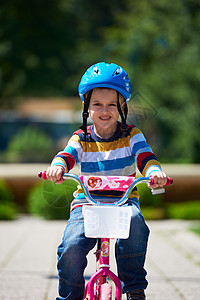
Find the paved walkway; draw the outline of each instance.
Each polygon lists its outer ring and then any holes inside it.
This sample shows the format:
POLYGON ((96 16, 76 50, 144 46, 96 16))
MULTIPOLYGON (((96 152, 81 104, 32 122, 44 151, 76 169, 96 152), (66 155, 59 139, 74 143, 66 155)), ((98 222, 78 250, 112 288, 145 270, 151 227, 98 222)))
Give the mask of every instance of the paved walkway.
MULTIPOLYGON (((55 299, 57 292, 56 251, 57 246, 60 242, 65 225, 65 221, 46 221, 29 217, 22 217, 15 221, 9 222, 0 221, 0 300, 14 299, 27 300, 51 300, 55 299)), ((187 300, 200 299, 200 237, 187 230, 191 226, 191 222, 181 221, 154 221, 148 222, 151 232, 146 267, 148 274, 149 286, 147 290, 147 300, 187 300)), ((86 270, 86 279, 94 270, 94 257, 91 253, 89 256, 89 264, 86 270)))

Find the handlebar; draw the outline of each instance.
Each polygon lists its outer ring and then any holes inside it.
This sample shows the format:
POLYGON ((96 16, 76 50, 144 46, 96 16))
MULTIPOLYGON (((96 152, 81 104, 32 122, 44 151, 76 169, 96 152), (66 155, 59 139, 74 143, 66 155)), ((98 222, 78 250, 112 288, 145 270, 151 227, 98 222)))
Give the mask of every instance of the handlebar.
MULTIPOLYGON (((117 206, 121 206, 122 205, 127 201, 131 194, 133 189, 139 184, 142 183, 147 183, 150 187, 152 183, 153 185, 153 178, 149 177, 142 177, 135 179, 132 183, 127 189, 126 191, 121 198, 121 199, 113 203, 109 203, 109 205, 117 206)), ((90 193, 87 188, 83 183, 79 177, 79 176, 75 174, 65 173, 63 175, 63 179, 65 180, 70 179, 76 181, 81 187, 86 198, 90 203, 95 204, 104 205, 108 205, 108 203, 101 203, 95 200, 90 194, 90 193)), ((38 175, 39 178, 44 178, 42 179, 47 180, 46 171, 42 172, 41 171, 38 175)), ((159 193, 154 191, 158 190, 156 191, 160 190, 159 194, 160 193, 166 192, 164 188, 157 188, 159 189, 155 189, 151 192, 154 194, 159 193)), ((166 186, 172 185, 173 181, 174 180, 169 177, 167 177, 167 181, 166 186)), ((101 176, 101 178, 103 177, 107 177, 105 176, 101 176)))

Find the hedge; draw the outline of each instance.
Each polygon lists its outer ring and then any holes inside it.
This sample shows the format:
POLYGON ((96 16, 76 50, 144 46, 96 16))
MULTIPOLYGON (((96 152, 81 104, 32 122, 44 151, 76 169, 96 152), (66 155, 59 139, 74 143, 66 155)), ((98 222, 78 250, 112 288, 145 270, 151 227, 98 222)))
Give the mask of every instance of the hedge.
POLYGON ((2 179, 0 179, 0 220, 12 220, 16 218, 17 210, 17 208, 13 201, 14 197, 12 192, 11 191, 11 190, 4 180, 2 179))
POLYGON ((46 219, 69 219, 70 207, 71 202, 73 199, 73 193, 77 187, 77 183, 71 180, 67 180, 61 184, 56 184, 50 181, 46 181, 43 183, 35 186, 30 192, 28 199, 28 206, 29 212, 33 215, 42 217, 46 219))

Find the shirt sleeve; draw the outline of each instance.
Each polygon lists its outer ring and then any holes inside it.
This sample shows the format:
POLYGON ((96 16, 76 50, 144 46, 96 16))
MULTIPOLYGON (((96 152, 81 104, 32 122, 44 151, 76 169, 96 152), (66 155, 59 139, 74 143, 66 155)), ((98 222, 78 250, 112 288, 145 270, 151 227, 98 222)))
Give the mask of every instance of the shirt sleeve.
POLYGON ((74 166, 76 164, 80 162, 81 160, 82 152, 82 148, 79 137, 78 135, 73 135, 70 139, 67 145, 64 150, 58 153, 54 158, 51 164, 51 166, 55 166, 59 165, 63 167, 65 171, 65 172, 69 172, 74 166))
POLYGON ((135 128, 132 129, 130 142, 132 154, 135 158, 136 163, 138 168, 140 172, 143 176, 150 176, 151 173, 157 171, 162 171, 161 166, 156 156, 153 152, 151 148, 147 143, 145 138, 141 131, 135 127, 135 128))

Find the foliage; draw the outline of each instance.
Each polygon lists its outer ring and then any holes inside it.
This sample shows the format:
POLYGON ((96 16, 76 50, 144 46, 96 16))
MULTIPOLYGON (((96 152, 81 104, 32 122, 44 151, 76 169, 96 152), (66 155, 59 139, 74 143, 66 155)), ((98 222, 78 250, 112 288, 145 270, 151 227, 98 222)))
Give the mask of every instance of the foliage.
POLYGON ((71 201, 73 200, 73 192, 76 190, 77 184, 70 180, 66 180, 65 182, 60 185, 57 185, 53 182, 47 181, 43 184, 36 185, 31 191, 28 198, 28 204, 30 213, 34 215, 42 217, 46 219, 63 219, 67 220, 69 218, 70 208, 71 201))
MULTIPOLYGON (((146 220, 152 220, 169 219, 173 219, 194 220, 199 220, 200 218, 200 203, 196 201, 190 201, 192 202, 179 203, 163 204, 163 206, 162 207, 158 207, 148 206, 142 207, 142 211, 143 215, 146 220)), ((200 230, 197 226, 196 231, 200 230)), ((195 227, 194 230, 192 231, 195 231, 195 227)))
POLYGON ((9 203, 11 204, 5 203, 1 203, 0 201, 0 220, 14 220, 16 217, 17 210, 16 209, 16 205, 15 207, 14 203, 9 203))
POLYGON ((4 180, 0 179, 0 220, 11 220, 15 219, 17 211, 16 205, 14 204, 13 199, 13 195, 9 187, 4 180))
POLYGON ((145 220, 161 220, 165 218, 165 209, 160 207, 161 208, 157 207, 159 208, 153 207, 145 207, 143 208, 142 209, 142 213, 144 217, 145 220))
POLYGON ((163 198, 163 194, 153 195, 152 196, 151 190, 147 188, 146 184, 140 184, 137 188, 140 196, 140 200, 141 208, 144 218, 148 220, 165 219, 165 218, 170 219, 178 219, 195 220, 199 220, 200 218, 200 202, 198 201, 193 201, 181 203, 164 203, 163 198))
POLYGON ((190 228, 191 231, 199 235, 200 237, 200 224, 195 226, 194 226, 190 228))
POLYGON ((6 162, 18 162, 22 163, 29 162, 49 162, 53 155, 54 151, 53 142, 49 136, 40 130, 36 128, 32 127, 27 127, 27 128, 19 130, 17 134, 9 141, 8 147, 5 154, 4 154, 6 162))
POLYGON ((145 183, 138 185, 137 188, 140 198, 140 203, 142 212, 145 219, 150 220, 156 220, 165 218, 165 213, 163 201, 163 194, 160 194, 152 195, 150 188, 148 188, 146 183, 145 183))
POLYGON ((2 179, 0 177, 0 199, 1 203, 8 203, 13 201, 13 195, 9 187, 6 182, 2 179))
POLYGON ((167 218, 177 219, 194 220, 199 220, 200 218, 200 202, 198 201, 193 201, 189 202, 183 203, 178 203, 168 204, 168 206, 166 208, 166 214, 167 218))
POLYGON ((139 185, 138 184, 137 188, 140 198, 141 207, 162 207, 163 200, 163 196, 162 194, 152 195, 151 190, 148 188, 146 183, 143 183, 139 185))
POLYGON ((115 14, 122 11, 126 1, 122 0, 113 0, 109 1, 105 0, 95 2, 91 0, 49 0, 47 4, 45 0, 37 1, 12 0, 1 3, 0 21, 2 25, 1 30, 0 63, 2 71, 2 91, 2 99, 19 95, 43 95, 47 96, 52 95, 75 95, 77 88, 77 84, 84 68, 98 59, 100 59, 102 43, 102 28, 112 25, 115 14))
POLYGON ((123 66, 129 73, 133 88, 133 100, 130 106, 133 123, 136 117, 137 124, 145 133, 149 142, 153 147, 160 160, 166 163, 200 163, 200 141, 199 136, 200 120, 199 116, 200 104, 199 98, 200 90, 199 48, 200 42, 200 3, 195 0, 176 1, 160 0, 138 0, 134 1, 128 0, 95 1, 89 0, 51 0, 47 2, 43 0, 39 1, 12 0, 1 3, 0 20, 1 24, 0 63, 0 71, 1 103, 8 106, 14 105, 17 96, 56 96, 77 95, 77 86, 84 71, 89 66, 97 61, 113 61, 123 66))
POLYGON ((126 67, 132 79, 135 78, 135 93, 139 90, 152 105, 158 113, 147 120, 143 119, 140 125, 145 131, 149 138, 154 137, 154 130, 156 130, 157 138, 154 142, 158 157, 165 162, 199 162, 200 158, 199 154, 200 144, 198 134, 200 126, 199 111, 200 74, 198 66, 200 37, 199 33, 200 25, 200 4, 193 0, 183 1, 179 0, 172 3, 166 0, 158 0, 150 1, 143 0, 139 1, 129 1, 129 12, 118 16, 118 25, 106 29, 108 51, 109 60, 116 60, 126 67))

